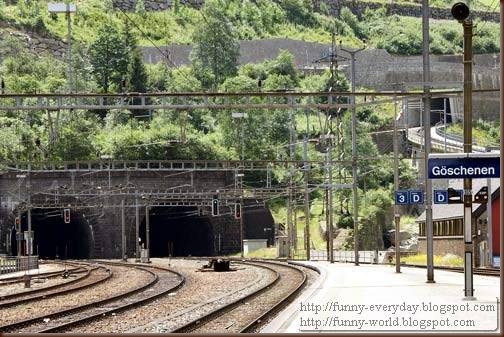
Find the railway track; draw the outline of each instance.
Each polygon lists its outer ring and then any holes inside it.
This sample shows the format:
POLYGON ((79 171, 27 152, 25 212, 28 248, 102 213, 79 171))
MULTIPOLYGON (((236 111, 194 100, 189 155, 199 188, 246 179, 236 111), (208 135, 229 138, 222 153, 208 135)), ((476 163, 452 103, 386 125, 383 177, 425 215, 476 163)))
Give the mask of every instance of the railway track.
MULTIPOLYGON (((475 275, 491 276, 495 276, 499 277, 500 275, 500 269, 496 268, 474 268, 473 273, 475 275)), ((450 271, 462 273, 464 272, 464 268, 462 267, 458 267, 438 266, 434 266, 434 269, 450 271)), ((401 264, 401 266, 407 267, 422 268, 426 269, 426 266, 420 265, 405 264, 401 264)))
POLYGON ((23 332, 27 333, 42 332, 50 333, 63 332, 72 328, 107 315, 129 309, 143 304, 153 300, 158 297, 174 291, 183 285, 184 281, 184 277, 178 273, 168 269, 151 266, 140 266, 124 263, 113 263, 100 261, 99 264, 122 266, 126 266, 142 270, 150 274, 151 278, 148 283, 136 288, 118 295, 69 309, 62 310, 51 314, 25 320, 2 326, 0 326, 0 332, 23 332))
POLYGON ((276 277, 270 282, 250 294, 220 308, 216 309, 205 315, 176 328, 170 332, 176 333, 189 332, 193 333, 214 332, 223 332, 232 333, 251 332, 262 322, 269 316, 276 312, 288 304, 304 286, 307 279, 306 274, 301 270, 290 265, 263 261, 255 261, 253 262, 239 262, 271 270, 276 273, 276 277))
POLYGON ((85 289, 99 284, 106 281, 114 275, 109 269, 104 266, 88 264, 87 266, 83 266, 85 273, 81 276, 73 279, 67 282, 41 288, 0 296, 0 309, 14 306, 58 296, 85 289))

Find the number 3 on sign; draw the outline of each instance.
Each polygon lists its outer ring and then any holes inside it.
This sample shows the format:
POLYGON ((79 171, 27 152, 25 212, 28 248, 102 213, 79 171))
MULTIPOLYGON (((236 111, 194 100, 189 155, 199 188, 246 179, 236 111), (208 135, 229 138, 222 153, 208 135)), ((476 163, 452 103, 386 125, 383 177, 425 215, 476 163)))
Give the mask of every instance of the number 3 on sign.
POLYGON ((409 195, 408 191, 396 191, 395 194, 395 203, 399 205, 409 204, 409 195))

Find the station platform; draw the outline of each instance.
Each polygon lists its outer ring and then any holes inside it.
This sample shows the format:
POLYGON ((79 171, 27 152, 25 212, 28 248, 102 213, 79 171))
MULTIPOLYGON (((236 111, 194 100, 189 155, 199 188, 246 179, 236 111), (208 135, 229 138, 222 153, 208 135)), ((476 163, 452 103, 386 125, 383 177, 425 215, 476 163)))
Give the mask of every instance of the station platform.
POLYGON ((383 331, 398 332, 435 332, 464 331, 496 333, 500 331, 500 277, 474 275, 474 290, 475 300, 465 300, 464 295, 464 274, 440 270, 434 270, 435 283, 427 283, 426 269, 401 267, 401 273, 395 273, 395 266, 362 264, 356 267, 351 263, 329 263, 325 261, 302 262, 317 267, 322 271, 319 279, 303 291, 301 295, 260 331, 264 333, 274 333, 355 332, 383 331))

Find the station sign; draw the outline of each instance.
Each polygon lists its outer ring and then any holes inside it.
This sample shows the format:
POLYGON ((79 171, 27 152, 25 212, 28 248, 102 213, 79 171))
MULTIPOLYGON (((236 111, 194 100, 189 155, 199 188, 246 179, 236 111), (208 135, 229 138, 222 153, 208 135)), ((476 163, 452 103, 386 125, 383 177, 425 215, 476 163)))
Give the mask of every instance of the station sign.
POLYGON ((395 204, 398 205, 419 204, 423 204, 424 202, 424 198, 423 191, 419 190, 402 190, 400 191, 396 191, 395 194, 395 204))
POLYGON ((483 154, 461 153, 463 154, 437 154, 429 155, 428 166, 428 177, 431 179, 446 179, 469 178, 496 178, 500 176, 500 158, 494 154, 487 153, 483 154))

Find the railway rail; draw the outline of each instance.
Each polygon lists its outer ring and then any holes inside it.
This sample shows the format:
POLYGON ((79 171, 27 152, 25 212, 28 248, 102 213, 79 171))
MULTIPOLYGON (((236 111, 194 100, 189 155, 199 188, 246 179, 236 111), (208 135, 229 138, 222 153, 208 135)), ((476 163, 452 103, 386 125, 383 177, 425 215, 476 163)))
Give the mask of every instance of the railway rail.
POLYGON ((126 266, 143 270, 152 275, 148 283, 134 289, 109 298, 99 300, 80 306, 69 309, 62 310, 51 314, 25 320, 2 326, 0 326, 0 332, 52 332, 63 332, 74 327, 99 318, 109 314, 115 313, 138 306, 153 300, 161 296, 174 291, 183 285, 185 280, 182 275, 169 269, 158 267, 144 265, 140 266, 124 263, 116 263, 99 261, 100 264, 122 266, 126 266))
POLYGON ((84 274, 69 281, 64 283, 54 284, 55 285, 10 294, 2 296, 0 296, 0 309, 45 299, 52 297, 59 296, 72 292, 85 289, 97 285, 106 281, 114 275, 109 269, 104 266, 96 265, 88 265, 84 270, 84 274))
POLYGON ((274 279, 255 291, 226 305, 216 309, 206 314, 172 330, 171 332, 179 333, 184 332, 198 333, 205 332, 249 332, 256 328, 265 319, 288 304, 305 285, 307 278, 306 274, 300 269, 290 265, 263 261, 250 261, 241 263, 257 266, 273 271, 277 275, 274 279))

